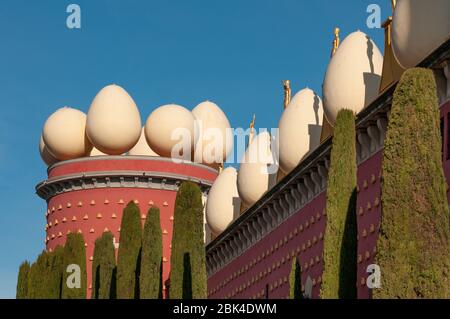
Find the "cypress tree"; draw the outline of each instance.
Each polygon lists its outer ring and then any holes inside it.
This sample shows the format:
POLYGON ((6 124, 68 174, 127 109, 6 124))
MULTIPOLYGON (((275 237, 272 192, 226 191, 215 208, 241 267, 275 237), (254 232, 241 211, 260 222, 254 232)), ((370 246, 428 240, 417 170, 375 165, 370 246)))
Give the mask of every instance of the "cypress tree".
POLYGON ((450 283, 449 278, 449 215, 445 180, 442 167, 440 125, 440 117, 434 77, 431 70, 416 68, 405 71, 394 93, 393 102, 385 141, 382 168, 383 173, 382 196, 382 216, 379 239, 378 237, 376 262, 381 267, 381 288, 373 290, 373 298, 449 298, 450 283))
POLYGON ((301 282, 301 267, 297 259, 298 258, 294 258, 292 262, 292 265, 289 279, 290 289, 290 299, 302 299, 301 282))
POLYGON ((49 262, 48 263, 49 257, 47 251, 43 251, 38 257, 36 261, 31 265, 29 273, 28 292, 28 299, 47 299, 49 294, 48 293, 48 288, 45 284, 47 280, 47 270, 49 262))
POLYGON ((203 221, 203 208, 200 187, 194 183, 190 182, 183 182, 177 193, 175 204, 173 237, 172 242, 170 284, 170 297, 176 299, 203 299, 207 297, 206 284, 207 277, 206 272, 203 221))
POLYGON ((160 212, 159 208, 153 207, 149 209, 144 227, 142 242, 142 253, 140 279, 140 297, 143 299, 158 299, 162 298, 162 255, 163 251, 162 242, 162 234, 160 222, 160 212))
POLYGON ((100 238, 96 239, 95 244, 92 268, 92 283, 93 288, 92 297, 94 299, 115 299, 115 274, 116 270, 115 251, 113 240, 113 233, 109 232, 104 232, 100 238))
POLYGON ((57 246, 54 251, 48 254, 48 264, 46 268, 45 275, 45 283, 47 290, 47 299, 61 299, 62 286, 63 268, 64 248, 60 246, 57 246))
POLYGON ((357 182, 356 169, 356 146, 355 117, 352 111, 346 109, 339 111, 336 122, 332 144, 330 167, 328 175, 326 201, 327 219, 324 240, 324 270, 322 278, 321 297, 327 299, 335 299, 340 298, 345 299, 356 298, 356 272, 357 236, 356 213, 356 186, 357 182))
POLYGON ((30 268, 30 264, 27 260, 21 264, 19 269, 17 285, 16 292, 16 299, 27 299, 28 297, 28 281, 30 268))
POLYGON ((67 237, 64 249, 63 260, 63 271, 62 290, 61 297, 64 299, 86 299, 86 286, 87 282, 86 265, 86 260, 85 243, 82 234, 76 233, 70 233, 67 237), (79 287, 72 285, 77 283, 78 279, 81 281, 79 287), (72 268, 72 265, 78 266, 80 271, 79 274, 77 268, 72 268), (79 278, 77 278, 78 274, 79 278))
POLYGON ((118 252, 117 271, 117 297, 120 299, 130 299, 139 298, 139 283, 140 261, 141 247, 142 233, 140 215, 139 209, 134 202, 131 201, 124 210, 121 225, 120 243, 118 252))

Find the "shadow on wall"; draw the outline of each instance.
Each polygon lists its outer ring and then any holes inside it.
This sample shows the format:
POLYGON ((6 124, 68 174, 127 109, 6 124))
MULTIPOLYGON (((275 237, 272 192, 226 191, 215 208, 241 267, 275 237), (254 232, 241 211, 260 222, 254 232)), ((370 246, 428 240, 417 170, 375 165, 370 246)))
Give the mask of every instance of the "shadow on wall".
POLYGON ((314 98, 313 108, 315 116, 315 124, 308 124, 309 146, 310 146, 308 152, 302 157, 306 157, 314 148, 320 144, 320 140, 322 132, 322 125, 320 125, 319 111, 319 107, 320 101, 319 97, 315 93, 314 98))
POLYGON ((304 157, 305 157, 316 147, 320 144, 320 139, 322 131, 322 125, 314 125, 308 124, 309 143, 310 146, 308 152, 304 157))
POLYGON ((381 75, 375 74, 373 58, 374 52, 373 53, 374 47, 372 42, 368 36, 366 36, 367 42, 367 53, 368 61, 370 65, 370 72, 363 72, 363 78, 365 86, 365 95, 364 106, 366 106, 377 98, 378 94, 378 89, 380 85, 381 79, 381 75))
POLYGON ((314 96, 314 100, 313 107, 315 115, 315 121, 316 125, 318 125, 320 124, 319 113, 319 106, 320 100, 317 94, 315 92, 314 96))
POLYGON ((232 198, 233 212, 233 220, 235 220, 240 216, 241 208, 241 199, 238 197, 234 197, 232 198))

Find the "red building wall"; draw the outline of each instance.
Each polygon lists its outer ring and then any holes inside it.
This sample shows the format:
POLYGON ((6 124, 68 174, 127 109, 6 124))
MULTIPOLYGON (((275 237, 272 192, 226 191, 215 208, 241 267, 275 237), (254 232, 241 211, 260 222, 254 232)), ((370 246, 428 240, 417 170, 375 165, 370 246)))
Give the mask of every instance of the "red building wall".
POLYGON ((304 284, 308 275, 313 283, 312 293, 314 297, 319 297, 319 288, 323 266, 322 252, 326 216, 325 211, 325 193, 321 193, 297 213, 288 219, 272 232, 225 267, 208 279, 208 297, 213 299, 220 298, 234 298, 238 299, 257 298, 261 299, 268 298, 274 299, 287 298, 289 294, 289 275, 292 264, 292 258, 298 258, 302 266, 302 283, 304 284))
POLYGON ((371 296, 369 287, 367 287, 366 280, 369 274, 367 272, 367 266, 374 263, 377 240, 379 232, 381 216, 381 174, 382 152, 381 150, 358 166, 357 177, 357 223, 358 227, 357 276, 358 298, 362 299, 366 299, 371 296))

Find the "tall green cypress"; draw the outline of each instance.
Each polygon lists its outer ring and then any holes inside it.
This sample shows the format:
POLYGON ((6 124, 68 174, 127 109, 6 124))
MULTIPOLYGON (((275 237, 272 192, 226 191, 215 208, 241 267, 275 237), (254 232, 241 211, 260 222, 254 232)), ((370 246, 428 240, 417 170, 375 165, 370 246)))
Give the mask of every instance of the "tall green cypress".
POLYGON ((20 265, 19 269, 17 285, 16 292, 16 299, 27 299, 28 297, 28 281, 30 268, 30 264, 27 260, 20 265))
POLYGON ((385 142, 382 169, 383 173, 382 196, 382 216, 379 239, 378 237, 376 263, 381 267, 381 288, 373 290, 373 298, 449 298, 450 283, 449 254, 449 213, 446 192, 446 185, 442 167, 440 125, 440 117, 434 77, 431 70, 417 68, 406 71, 397 86, 394 95, 385 142))
POLYGON ((162 257, 163 252, 162 239, 162 234, 160 222, 160 212, 159 208, 153 207, 149 209, 144 227, 142 242, 142 253, 140 279, 140 295, 141 299, 155 299, 162 298, 162 257))
POLYGON ((48 254, 48 264, 45 273, 45 285, 47 289, 47 299, 61 299, 62 288, 63 268, 64 248, 61 246, 57 246, 54 251, 48 254))
POLYGON ((62 290, 61 297, 64 299, 86 299, 87 286, 86 260, 85 243, 82 234, 76 233, 72 233, 67 236, 64 248, 63 263, 63 271, 62 290), (78 278, 79 280, 79 287, 78 284, 78 278))
POLYGON ((95 299, 115 299, 115 277, 116 269, 115 250, 113 242, 113 233, 109 232, 104 232, 100 238, 96 239, 95 244, 92 268, 92 283, 93 289, 91 298, 95 299))
POLYGON ((290 299, 302 299, 301 282, 301 267, 297 259, 298 258, 293 258, 292 263, 292 265, 289 279, 290 291, 290 299))
POLYGON ((139 209, 134 202, 131 201, 124 210, 121 225, 120 241, 118 253, 117 270, 117 297, 120 299, 139 299, 139 282, 140 264, 141 246, 142 234, 140 214, 139 209))
POLYGON ((197 184, 190 182, 183 182, 178 190, 175 203, 173 236, 172 243, 171 261, 170 284, 170 297, 174 299, 203 299, 207 297, 206 283, 207 279, 206 271, 203 220, 203 208, 200 188, 197 184))
POLYGON ((329 172, 328 177, 326 200, 327 219, 324 240, 324 269, 322 278, 321 297, 325 299, 345 299, 356 298, 357 244, 356 203, 356 187, 357 181, 355 116, 352 111, 343 109, 338 114, 333 137, 329 172))
POLYGON ((48 271, 49 259, 49 254, 44 250, 38 257, 36 261, 31 265, 29 274, 28 291, 28 299, 45 299, 49 298, 48 289, 46 285, 48 271))

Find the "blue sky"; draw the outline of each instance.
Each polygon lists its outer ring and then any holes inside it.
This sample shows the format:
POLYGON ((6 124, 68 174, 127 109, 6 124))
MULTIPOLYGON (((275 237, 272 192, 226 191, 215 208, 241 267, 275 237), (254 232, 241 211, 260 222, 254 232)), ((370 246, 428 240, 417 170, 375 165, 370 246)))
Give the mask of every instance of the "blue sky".
POLYGON ((176 103, 190 108, 207 99, 216 102, 228 116, 233 127, 247 127, 253 113, 257 114, 256 127, 276 127, 282 111, 283 94, 281 80, 290 78, 293 93, 307 86, 320 94, 322 82, 329 59, 334 26, 341 27, 341 38, 358 29, 369 34, 383 51, 383 29, 368 29, 366 7, 372 3, 380 4, 383 19, 391 13, 390 0, 348 0, 344 1, 324 0, 150 0, 43 0, 39 1, 1 0, 0 5, 0 196, 2 210, 0 214, 0 298, 14 298, 18 265, 25 259, 34 260, 44 247, 45 202, 35 195, 34 186, 46 177, 46 169, 39 156, 38 143, 41 130, 46 118, 58 108, 67 105, 86 111, 96 93, 104 86, 113 83, 123 86, 139 105, 143 122, 153 109, 163 104, 176 103), (66 8, 71 2, 81 6, 81 30, 75 30, 66 28, 66 8))

